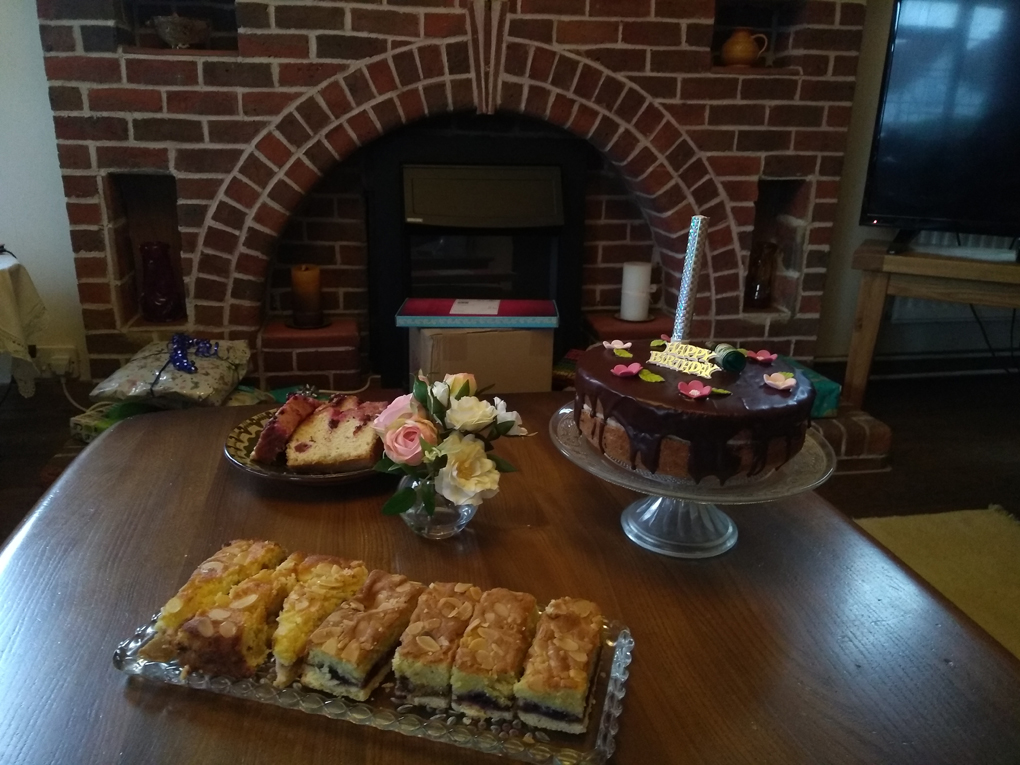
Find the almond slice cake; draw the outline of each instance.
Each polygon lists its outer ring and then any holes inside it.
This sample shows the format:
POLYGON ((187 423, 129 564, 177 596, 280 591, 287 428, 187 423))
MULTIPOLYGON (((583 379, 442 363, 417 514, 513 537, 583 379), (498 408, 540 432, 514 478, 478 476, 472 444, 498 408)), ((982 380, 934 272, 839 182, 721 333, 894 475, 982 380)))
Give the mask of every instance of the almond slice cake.
POLYGON ((407 627, 419 597, 424 589, 423 585, 404 576, 373 570, 353 598, 343 603, 312 633, 307 642, 307 652, 301 682, 309 687, 361 701, 366 700, 390 669, 389 657, 401 634, 407 627))
POLYGON ((495 588, 484 593, 476 607, 472 618, 458 647, 451 674, 452 708, 473 718, 511 719, 513 715, 513 687, 522 674, 525 657, 535 629, 538 613, 534 596, 501 588, 495 588))
POLYGON ((590 601, 565 597, 550 602, 538 621, 535 638, 528 652, 524 674, 513 688, 517 702, 517 716, 528 725, 577 734, 587 730, 590 691, 600 649, 603 620, 599 607, 590 601))
POLYGON ((235 540, 201 563, 175 595, 169 599, 162 609, 154 627, 156 636, 138 652, 143 658, 155 661, 166 661, 173 658, 176 652, 175 643, 177 629, 202 609, 212 607, 218 597, 229 592, 232 587, 263 569, 277 566, 286 556, 285 550, 274 541, 235 540))
POLYGON ((368 574, 364 563, 325 555, 309 555, 298 567, 296 573, 297 583, 284 602, 272 641, 276 670, 275 686, 283 687, 296 680, 300 670, 300 660, 304 654, 306 642, 313 631, 344 601, 352 597, 364 582, 368 574))
POLYGON ((433 583, 421 595, 393 659, 393 666, 398 692, 405 696, 409 702, 437 709, 447 709, 450 705, 450 681, 453 662, 458 645, 471 619, 482 594, 480 588, 467 583, 433 583))

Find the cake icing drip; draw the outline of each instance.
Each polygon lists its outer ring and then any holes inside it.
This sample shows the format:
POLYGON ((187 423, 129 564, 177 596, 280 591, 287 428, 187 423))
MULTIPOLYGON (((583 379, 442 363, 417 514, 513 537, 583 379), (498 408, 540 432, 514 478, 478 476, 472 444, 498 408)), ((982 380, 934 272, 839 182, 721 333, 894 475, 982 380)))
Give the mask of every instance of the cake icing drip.
MULTIPOLYGON (((638 455, 644 468, 654 472, 658 469, 663 437, 674 436, 689 443, 688 473, 696 482, 711 474, 724 481, 740 473, 740 455, 727 443, 739 433, 746 432, 751 440, 753 464, 746 474, 753 476, 765 467, 770 443, 778 439, 785 440, 787 460, 793 456, 801 441, 814 397, 814 390, 803 374, 778 361, 768 367, 769 371, 794 372, 799 384, 790 391, 779 391, 763 386, 759 366, 751 365, 741 373, 720 372, 712 376, 711 385, 731 390, 732 395, 691 400, 677 393, 677 382, 695 380, 694 376, 656 367, 665 379, 662 383, 649 383, 637 378, 618 378, 610 372, 616 358, 610 349, 593 348, 579 360, 575 382, 575 421, 580 425, 582 406, 587 403, 593 415, 599 412, 603 419, 592 418, 594 432, 590 434, 602 449, 605 424, 611 418, 622 427, 629 438, 631 467, 637 467, 638 455)), ((634 362, 646 363, 650 349, 638 347, 645 343, 633 343, 634 362)))

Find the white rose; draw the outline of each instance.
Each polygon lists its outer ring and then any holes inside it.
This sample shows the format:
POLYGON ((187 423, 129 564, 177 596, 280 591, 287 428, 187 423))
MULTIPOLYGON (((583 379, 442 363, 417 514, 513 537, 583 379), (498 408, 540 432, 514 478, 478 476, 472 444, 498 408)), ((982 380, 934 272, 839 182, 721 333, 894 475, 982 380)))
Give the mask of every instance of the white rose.
POLYGON ((465 396, 459 399, 452 400, 446 414, 446 423, 449 428, 471 433, 482 431, 491 425, 497 417, 497 410, 489 403, 472 396, 465 396))
POLYGON ((449 385, 446 382, 438 381, 433 383, 431 390, 433 397, 441 403, 444 407, 449 405, 450 391, 449 385))
POLYGON ((482 501, 495 495, 498 491, 499 473, 494 463, 487 458, 483 442, 471 435, 463 436, 454 431, 439 447, 440 452, 447 455, 447 464, 437 474, 435 483, 436 489, 440 494, 456 504, 466 504, 479 505, 482 501))
POLYGON ((494 397, 497 424, 510 421, 512 421, 516 424, 508 431, 507 435, 514 436, 525 436, 529 433, 522 425, 522 420, 519 414, 514 411, 507 411, 505 402, 498 397, 494 397))

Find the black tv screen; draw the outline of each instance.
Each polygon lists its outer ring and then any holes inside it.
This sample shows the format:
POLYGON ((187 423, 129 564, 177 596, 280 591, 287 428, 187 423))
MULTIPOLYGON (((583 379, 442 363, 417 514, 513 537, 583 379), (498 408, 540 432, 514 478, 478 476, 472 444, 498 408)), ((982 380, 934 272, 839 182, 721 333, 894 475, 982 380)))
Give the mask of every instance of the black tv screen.
POLYGON ((1020 0, 898 0, 895 8, 878 115, 861 214, 861 224, 914 229, 942 230, 1020 236, 1020 0))

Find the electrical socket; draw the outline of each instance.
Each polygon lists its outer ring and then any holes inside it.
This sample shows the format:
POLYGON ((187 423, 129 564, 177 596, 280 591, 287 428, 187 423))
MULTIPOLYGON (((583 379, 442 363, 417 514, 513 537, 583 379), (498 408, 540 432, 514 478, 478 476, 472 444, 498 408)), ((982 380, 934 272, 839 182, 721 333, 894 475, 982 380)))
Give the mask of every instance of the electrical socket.
POLYGON ((78 362, 77 349, 72 346, 39 346, 33 359, 41 377, 50 377, 55 376, 69 378, 78 376, 78 362))

